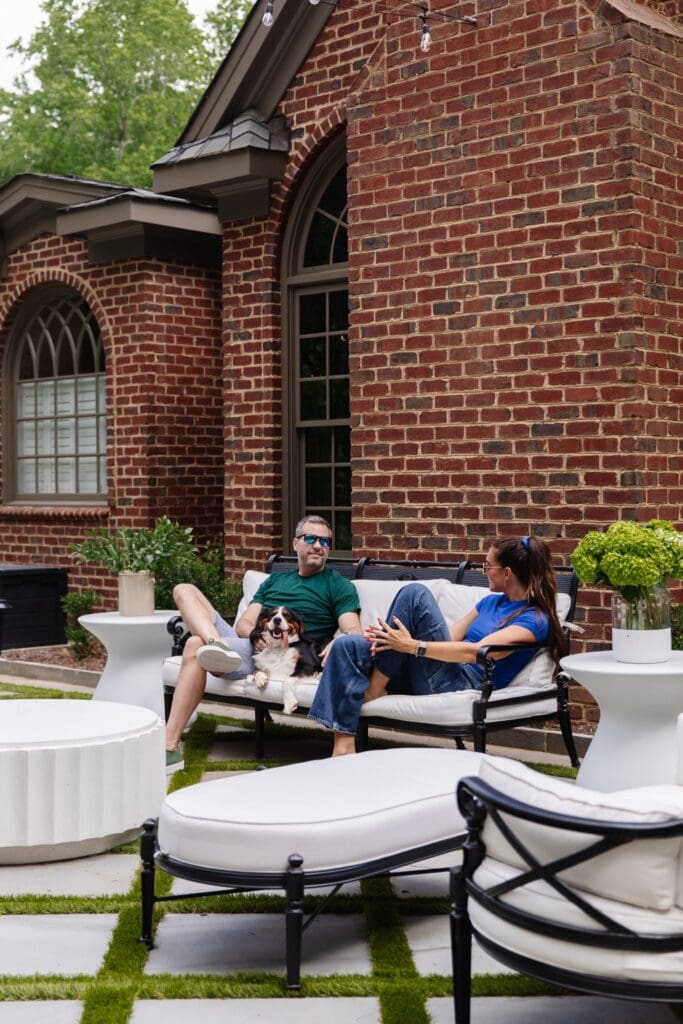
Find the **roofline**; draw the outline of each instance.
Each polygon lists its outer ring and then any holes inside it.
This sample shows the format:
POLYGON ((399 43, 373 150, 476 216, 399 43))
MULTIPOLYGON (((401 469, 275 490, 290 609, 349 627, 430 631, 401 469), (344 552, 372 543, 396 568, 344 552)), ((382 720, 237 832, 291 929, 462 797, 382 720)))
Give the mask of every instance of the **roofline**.
POLYGON ((234 43, 193 113, 176 145, 181 145, 210 135, 233 120, 245 110, 252 108, 258 110, 263 120, 268 121, 276 110, 292 79, 302 65, 335 7, 329 2, 312 5, 301 0, 273 0, 274 20, 270 30, 261 24, 260 3, 255 3, 234 43))

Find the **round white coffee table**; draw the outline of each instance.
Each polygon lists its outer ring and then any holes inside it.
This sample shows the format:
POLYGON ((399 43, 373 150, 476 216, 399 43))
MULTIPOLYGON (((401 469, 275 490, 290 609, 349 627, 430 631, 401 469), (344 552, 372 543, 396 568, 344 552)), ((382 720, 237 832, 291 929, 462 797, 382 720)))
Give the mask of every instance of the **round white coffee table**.
MULTIPOLYGON (((632 664, 617 661, 610 650, 572 655, 561 659, 561 667, 595 697, 600 709, 599 725, 578 773, 577 780, 580 784, 598 790, 609 791, 651 784, 676 782, 678 767, 677 734, 677 716, 683 712, 683 652, 674 651, 669 662, 632 664)), ((683 780, 683 764, 680 776, 683 780)))
POLYGON ((3 700, 0 719, 0 864, 19 864, 66 859, 96 854, 137 836, 145 819, 158 815, 166 790, 163 722, 149 709, 119 704, 67 699, 3 700))
POLYGON ((93 699, 138 705, 149 708, 164 720, 164 704, 161 674, 163 662, 170 653, 172 641, 166 629, 167 620, 178 613, 172 610, 154 611, 152 616, 122 616, 117 611, 82 615, 78 621, 102 642, 107 652, 107 663, 94 692, 93 699))

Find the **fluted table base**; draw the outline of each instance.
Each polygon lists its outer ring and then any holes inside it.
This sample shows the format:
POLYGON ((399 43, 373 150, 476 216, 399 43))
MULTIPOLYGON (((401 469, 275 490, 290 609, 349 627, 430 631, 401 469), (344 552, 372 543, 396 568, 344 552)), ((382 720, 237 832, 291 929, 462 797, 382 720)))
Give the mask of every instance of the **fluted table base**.
POLYGON ((137 836, 145 818, 158 815, 165 794, 164 729, 160 718, 147 708, 91 700, 35 700, 3 701, 0 728, 0 864, 31 863, 85 856, 103 851, 137 836))

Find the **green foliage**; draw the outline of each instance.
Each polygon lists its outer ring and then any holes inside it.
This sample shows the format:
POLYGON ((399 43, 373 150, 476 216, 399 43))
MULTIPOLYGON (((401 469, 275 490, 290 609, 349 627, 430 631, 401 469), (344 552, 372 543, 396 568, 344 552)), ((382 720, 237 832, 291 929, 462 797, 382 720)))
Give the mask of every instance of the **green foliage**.
POLYGON ((572 554, 571 563, 582 582, 590 584, 607 584, 622 593, 627 600, 633 600, 658 583, 664 585, 669 578, 681 578, 683 574, 683 536, 668 521, 652 520, 647 525, 624 521, 613 524, 604 532, 591 531, 585 535, 572 554))
POLYGON ((97 528, 87 532, 85 541, 69 545, 80 564, 98 564, 113 573, 150 571, 154 575, 164 572, 164 565, 189 557, 197 551, 192 541, 192 529, 173 522, 166 516, 161 516, 152 528, 133 529, 127 526, 115 529, 97 528))
POLYGON ((672 647, 675 650, 683 650, 683 604, 672 606, 671 611, 672 647))
POLYGON ((98 593, 93 588, 86 588, 69 593, 61 598, 61 605, 66 615, 66 626, 65 630, 68 647, 77 660, 81 660, 88 656, 97 647, 97 642, 94 636, 80 626, 78 620, 81 615, 89 614, 99 599, 98 593))
POLYGON ((242 593, 242 577, 225 577, 223 548, 221 542, 215 542, 206 546, 203 552, 185 553, 165 561, 155 576, 155 607, 160 608, 174 608, 173 589, 178 583, 192 583, 207 597, 213 606, 226 618, 233 618, 242 593))
POLYGON ((219 0, 214 14, 206 19, 206 36, 195 24, 184 0, 41 0, 43 20, 27 43, 17 40, 9 49, 22 57, 30 72, 16 77, 12 90, 0 90, 0 182, 24 171, 67 174, 144 186, 151 185, 150 164, 172 148, 219 63, 217 46, 228 46, 245 11, 243 0, 219 0))
POLYGON ((217 0, 214 10, 206 14, 204 20, 206 32, 205 39, 210 65, 215 72, 219 68, 246 18, 251 6, 249 0, 217 0))

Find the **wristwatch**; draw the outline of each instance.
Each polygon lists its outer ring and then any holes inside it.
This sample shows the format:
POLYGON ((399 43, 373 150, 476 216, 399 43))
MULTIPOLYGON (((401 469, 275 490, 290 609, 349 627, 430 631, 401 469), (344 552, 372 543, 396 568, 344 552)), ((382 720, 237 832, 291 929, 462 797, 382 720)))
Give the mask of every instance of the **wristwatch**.
POLYGON ((426 642, 420 641, 419 640, 415 654, 416 657, 425 657, 427 652, 426 642))

